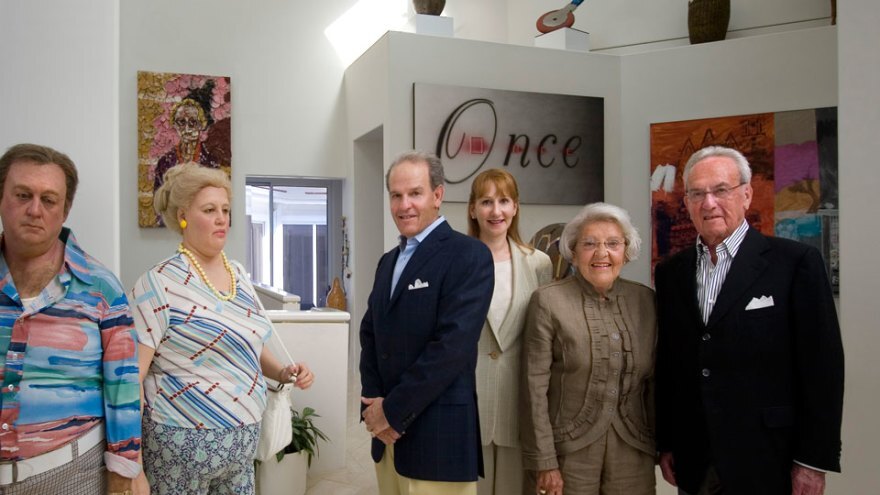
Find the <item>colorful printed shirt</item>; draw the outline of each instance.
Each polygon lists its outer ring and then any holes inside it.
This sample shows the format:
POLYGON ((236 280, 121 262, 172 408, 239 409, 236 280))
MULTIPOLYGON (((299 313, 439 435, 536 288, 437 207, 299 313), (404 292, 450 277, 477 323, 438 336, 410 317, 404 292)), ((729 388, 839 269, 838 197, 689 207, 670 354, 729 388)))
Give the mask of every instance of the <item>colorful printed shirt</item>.
POLYGON ((104 422, 108 451, 136 462, 140 447, 141 425, 136 341, 127 299, 119 281, 113 273, 81 250, 69 228, 64 228, 59 237, 65 245, 63 264, 57 276, 25 308, 16 288, 4 256, 0 253, 0 381, 0 460, 18 460, 30 458, 56 449, 74 440, 104 422))
POLYGON ((236 262, 231 263, 236 274, 236 295, 231 301, 220 301, 200 277, 186 256, 178 253, 153 267, 138 280, 131 293, 134 321, 140 343, 156 350, 144 383, 145 411, 153 422, 185 428, 227 428, 260 422, 266 402, 266 385, 261 370, 259 359, 264 343, 272 333, 272 325, 266 316, 242 267, 236 262))

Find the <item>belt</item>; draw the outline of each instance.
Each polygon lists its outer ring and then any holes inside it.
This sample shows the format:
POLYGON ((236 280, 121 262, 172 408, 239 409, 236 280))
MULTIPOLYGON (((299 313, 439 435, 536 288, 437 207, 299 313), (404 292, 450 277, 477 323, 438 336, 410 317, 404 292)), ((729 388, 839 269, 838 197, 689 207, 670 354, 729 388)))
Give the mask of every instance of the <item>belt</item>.
POLYGON ((16 461, 0 461, 0 487, 20 482, 32 476, 38 475, 71 462, 75 459, 73 446, 76 445, 78 454, 82 455, 89 450, 104 441, 104 425, 98 425, 76 440, 52 451, 29 458, 16 461))

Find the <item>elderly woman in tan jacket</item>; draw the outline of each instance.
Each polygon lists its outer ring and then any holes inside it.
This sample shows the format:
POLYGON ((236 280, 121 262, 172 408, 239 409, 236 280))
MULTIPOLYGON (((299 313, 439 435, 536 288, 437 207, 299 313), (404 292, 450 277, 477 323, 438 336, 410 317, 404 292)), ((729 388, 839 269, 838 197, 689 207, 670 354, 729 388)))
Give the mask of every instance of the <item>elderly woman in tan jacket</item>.
POLYGON ((560 239, 560 251, 576 269, 575 275, 536 289, 529 303, 522 352, 522 389, 521 400, 523 461, 526 472, 526 491, 542 495, 566 495, 618 493, 630 495, 655 494, 654 466, 653 385, 656 330, 654 291, 644 285, 619 278, 621 267, 638 256, 641 241, 625 210, 607 203, 595 203, 586 206, 565 228, 560 239))

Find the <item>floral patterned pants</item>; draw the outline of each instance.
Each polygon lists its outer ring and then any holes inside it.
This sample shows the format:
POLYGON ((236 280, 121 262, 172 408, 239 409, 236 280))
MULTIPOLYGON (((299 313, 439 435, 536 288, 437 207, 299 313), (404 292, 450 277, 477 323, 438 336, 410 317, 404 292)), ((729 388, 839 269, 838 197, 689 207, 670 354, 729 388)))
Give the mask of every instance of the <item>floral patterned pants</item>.
POLYGON ((253 495, 255 491, 254 456, 259 438, 260 423, 225 429, 201 429, 174 427, 153 422, 145 416, 143 422, 143 464, 153 495, 253 495))

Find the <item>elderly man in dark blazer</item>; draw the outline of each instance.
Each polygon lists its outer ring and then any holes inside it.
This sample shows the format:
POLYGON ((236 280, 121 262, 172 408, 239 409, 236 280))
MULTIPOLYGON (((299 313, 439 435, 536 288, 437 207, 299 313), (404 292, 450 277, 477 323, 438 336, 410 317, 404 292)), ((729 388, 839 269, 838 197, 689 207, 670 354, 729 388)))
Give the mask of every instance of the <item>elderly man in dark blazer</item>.
POLYGON ((361 346, 362 416, 373 437, 372 454, 381 495, 433 494, 476 494, 476 479, 483 472, 475 384, 478 339, 487 314, 494 285, 493 256, 484 243, 454 231, 439 214, 444 192, 443 167, 435 155, 410 151, 396 158, 386 176, 392 217, 400 233, 401 244, 384 255, 379 262, 372 291, 360 331, 361 346))
POLYGON ((752 197, 751 172, 747 161, 737 150, 709 146, 692 155, 685 168, 686 206, 699 236, 694 248, 686 249, 658 265, 656 272, 659 330, 656 379, 657 417, 657 441, 663 477, 686 494, 823 494, 826 471, 839 471, 844 366, 840 332, 831 291, 821 254, 812 247, 786 239, 767 237, 750 227, 744 218, 752 197))

